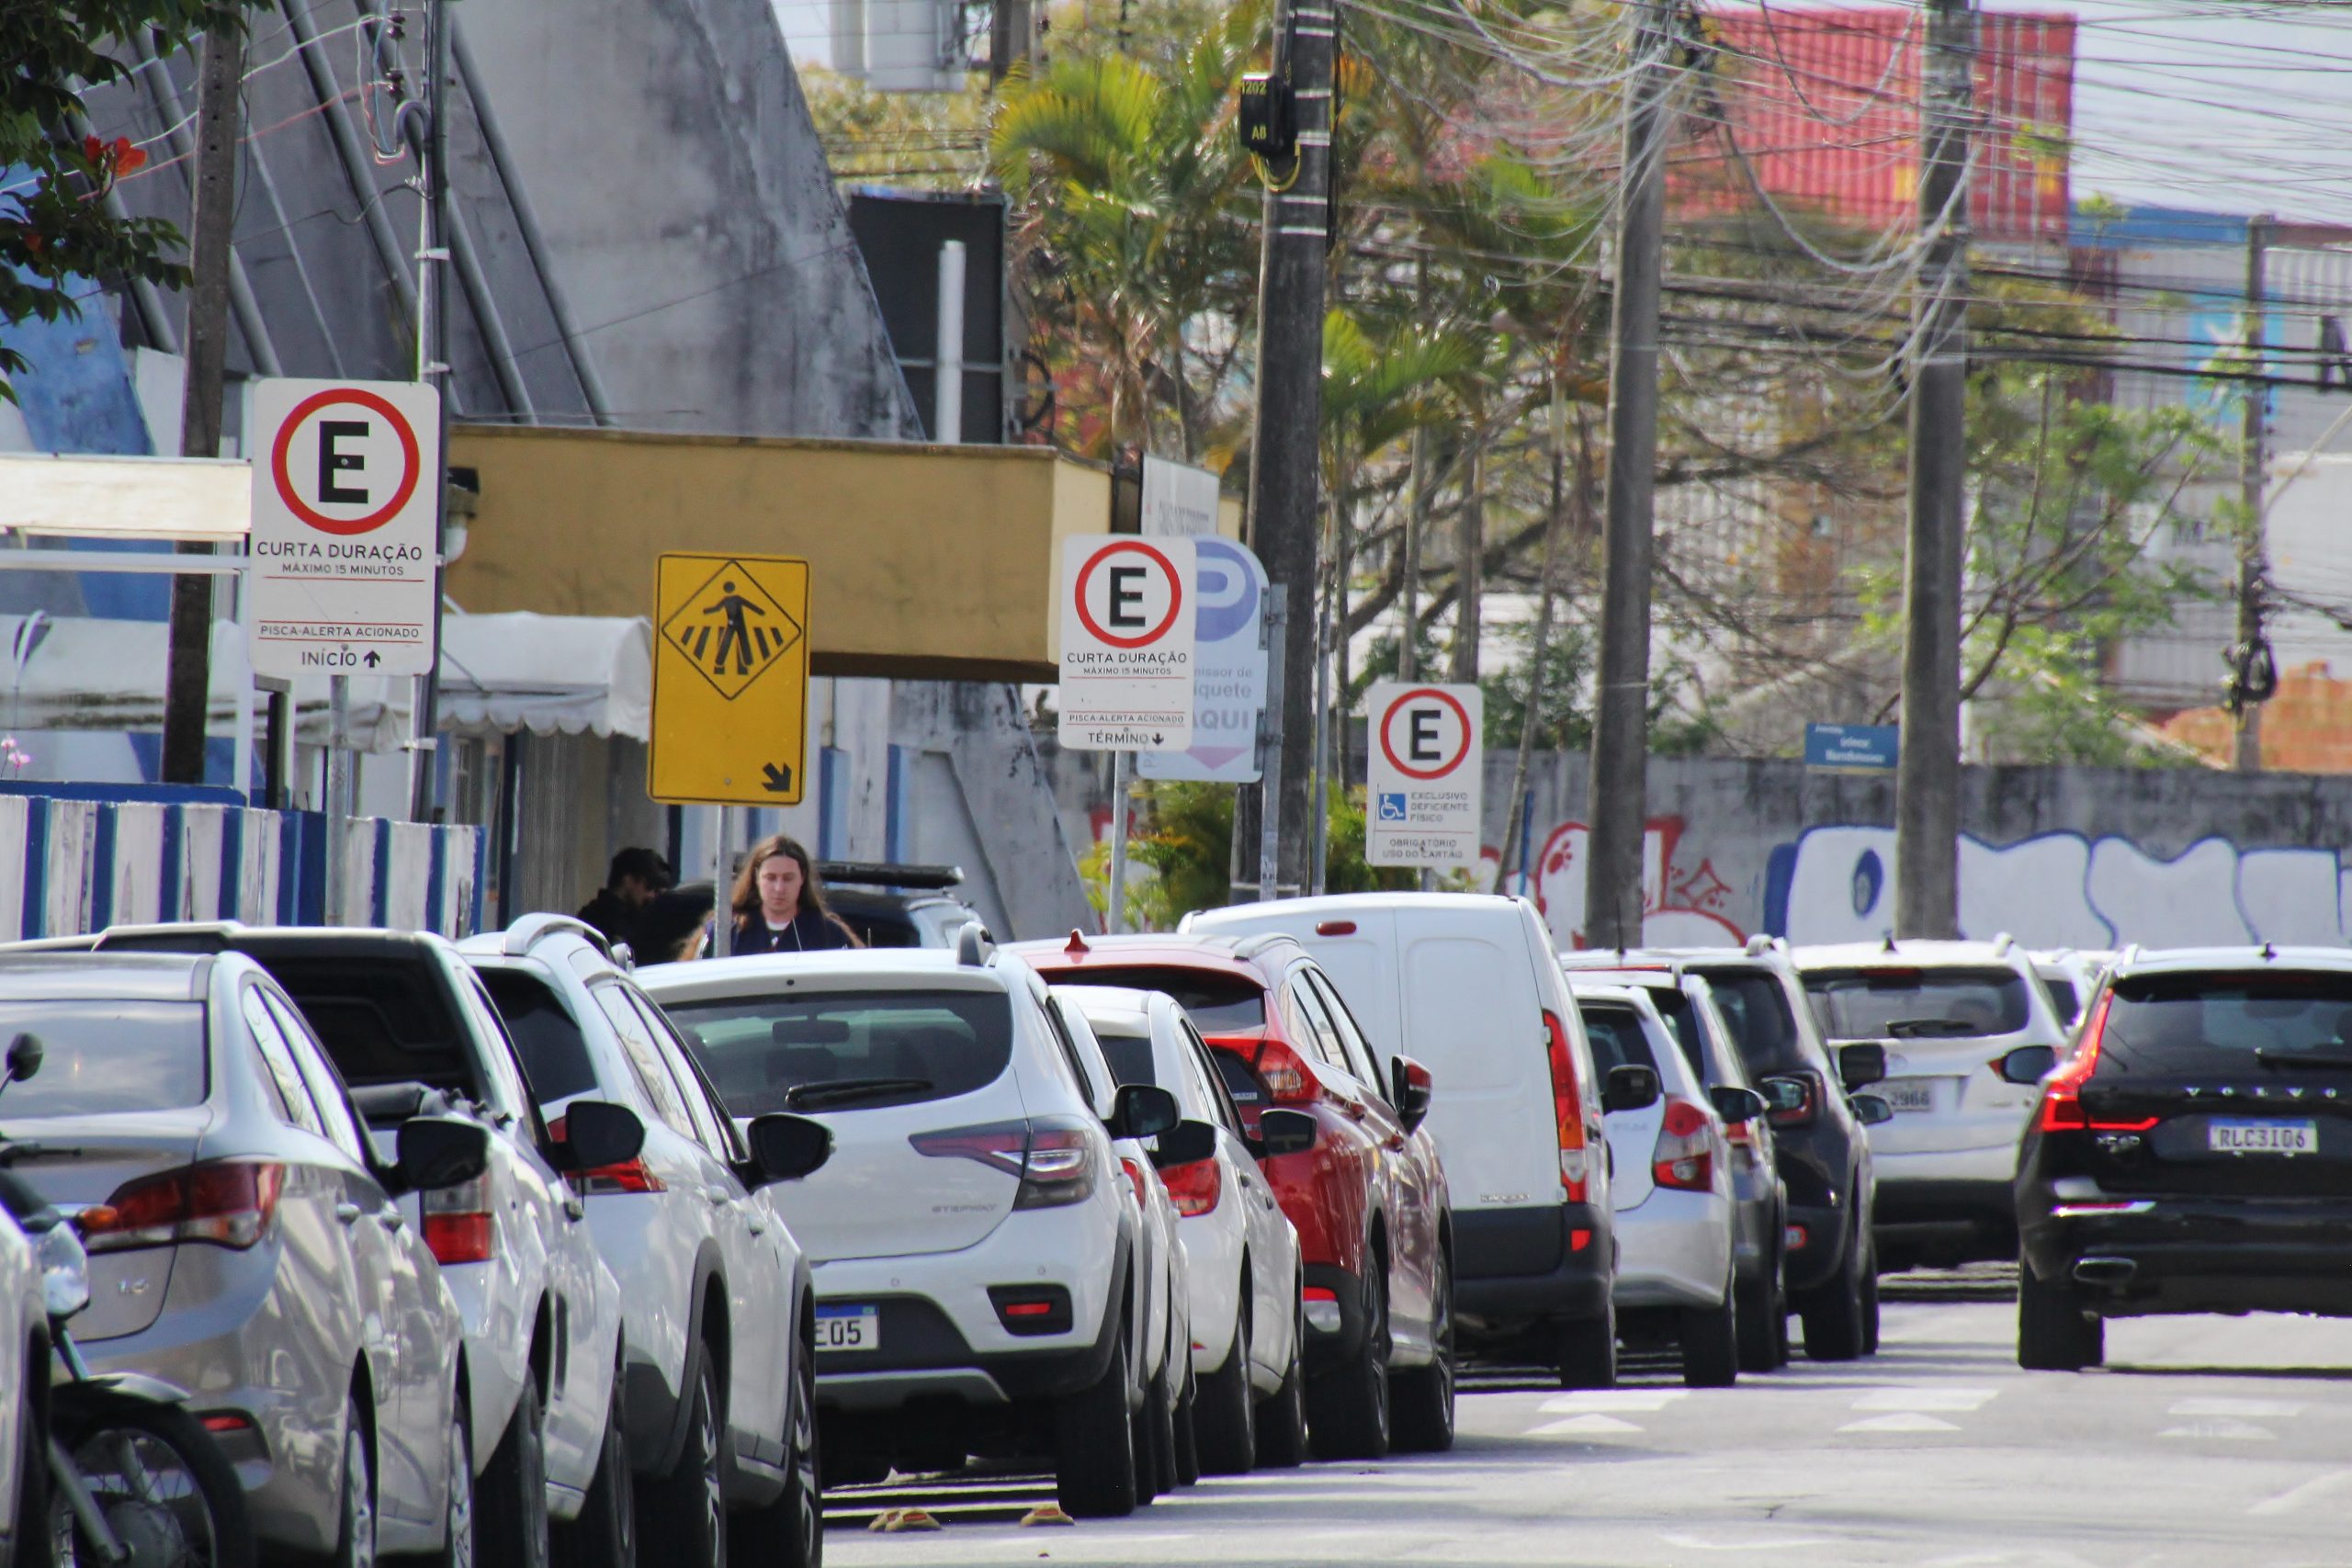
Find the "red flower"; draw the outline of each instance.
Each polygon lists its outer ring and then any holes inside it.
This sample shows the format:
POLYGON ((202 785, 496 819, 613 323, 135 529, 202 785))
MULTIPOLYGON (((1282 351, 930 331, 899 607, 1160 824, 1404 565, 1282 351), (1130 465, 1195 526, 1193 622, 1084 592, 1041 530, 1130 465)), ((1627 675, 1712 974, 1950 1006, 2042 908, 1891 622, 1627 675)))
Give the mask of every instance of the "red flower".
POLYGON ((94 134, 85 137, 82 149, 87 161, 94 164, 101 164, 106 158, 107 145, 94 134))
POLYGON ((114 171, 119 175, 129 175, 142 167, 148 162, 148 156, 144 150, 135 145, 126 137, 116 139, 111 148, 111 161, 114 171))

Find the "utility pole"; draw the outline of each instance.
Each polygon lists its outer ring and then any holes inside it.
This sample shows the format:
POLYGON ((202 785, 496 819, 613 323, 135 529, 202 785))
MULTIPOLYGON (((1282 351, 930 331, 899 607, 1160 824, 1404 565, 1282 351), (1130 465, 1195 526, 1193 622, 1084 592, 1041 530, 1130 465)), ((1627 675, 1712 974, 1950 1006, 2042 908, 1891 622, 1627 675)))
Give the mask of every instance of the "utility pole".
POLYGON ((2227 684, 2234 725, 2233 766, 2237 773, 2261 772, 2261 705, 2275 689, 2276 672, 2265 634, 2267 434, 2267 385, 2261 379, 2266 368, 2267 298, 2266 273, 2269 216, 2254 217, 2248 223, 2245 291, 2248 380, 2245 384, 2241 457, 2242 502, 2245 515, 2238 545, 2237 638, 2227 684))
POLYGON ((1031 42, 1034 36, 1028 0, 997 0, 991 10, 990 33, 989 78, 991 90, 1001 84, 1017 62, 1026 63, 1031 58, 1031 42))
POLYGON ((1895 932, 1897 936, 1936 939, 1959 936, 1957 873, 1960 799, 1959 703, 1963 534, 1968 205, 1966 181, 1975 38, 1974 0, 1928 0, 1929 17, 1922 104, 1918 210, 1922 233, 1934 231, 1915 284, 1910 366, 1908 534, 1896 801, 1895 932))
MULTIPOLYGON (((190 265, 180 456, 218 457, 221 434, 241 91, 245 49, 243 22, 232 18, 221 21, 206 38, 199 85, 198 144, 192 201, 190 265)), ((161 772, 165 784, 201 784, 204 776, 213 587, 209 574, 175 576, 171 596, 161 772)), ((211 554, 209 545, 181 542, 182 553, 211 554)))
POLYGON ((1476 444, 1467 456, 1458 536, 1456 631, 1451 650, 1451 681, 1474 685, 1477 680, 1482 632, 1485 454, 1483 437, 1483 409, 1473 407, 1469 435, 1476 444))
POLYGON ((1586 928, 1589 946, 1637 946, 1643 939, 1642 856, 1645 815, 1648 676, 1665 152, 1669 123, 1667 100, 1672 79, 1667 6, 1655 0, 1641 11, 1634 45, 1636 64, 1628 78, 1613 282, 1608 457, 1602 550, 1603 586, 1593 739, 1589 776, 1586 928))
POLYGON ((437 773, 438 654, 441 646, 443 587, 447 568, 448 499, 447 466, 450 432, 448 181, 447 87, 453 67, 447 0, 430 0, 426 7, 426 122, 418 150, 423 157, 417 281, 418 311, 417 380, 436 385, 441 471, 427 476, 435 498, 435 558, 433 622, 435 666, 416 681, 411 748, 411 821, 431 821, 437 773))

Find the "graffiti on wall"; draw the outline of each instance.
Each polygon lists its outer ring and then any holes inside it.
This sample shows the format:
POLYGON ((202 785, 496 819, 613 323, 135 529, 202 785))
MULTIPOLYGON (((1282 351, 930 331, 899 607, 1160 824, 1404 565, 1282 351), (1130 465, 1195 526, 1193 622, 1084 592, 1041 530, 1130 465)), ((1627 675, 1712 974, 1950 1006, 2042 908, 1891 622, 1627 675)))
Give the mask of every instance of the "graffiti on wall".
MULTIPOLYGON (((2129 840, 2061 831, 1996 847, 1963 835, 1959 865, 1960 923, 1964 935, 1984 940, 2005 931, 2030 946, 2101 949, 2130 942, 2156 946, 2272 942, 2337 945, 2346 941, 2343 911, 2352 890, 2352 874, 2333 849, 2290 848, 2242 850, 2224 838, 2204 838, 2169 860, 2151 856, 2129 840)), ((1773 851, 1765 890, 1763 929, 1799 943, 1880 940, 1893 929, 1894 832, 1890 828, 1832 827, 1810 829, 1773 851)))
MULTIPOLYGON (((1720 945, 1743 942, 1746 934, 1730 916, 1734 890, 1704 858, 1690 860, 1684 842, 1684 821, 1679 817, 1652 818, 1645 824, 1642 874, 1645 943, 1651 945, 1720 945)), ((1536 859, 1533 895, 1557 943, 1564 949, 1585 947, 1587 826, 1579 822, 1565 822, 1553 829, 1536 859)))

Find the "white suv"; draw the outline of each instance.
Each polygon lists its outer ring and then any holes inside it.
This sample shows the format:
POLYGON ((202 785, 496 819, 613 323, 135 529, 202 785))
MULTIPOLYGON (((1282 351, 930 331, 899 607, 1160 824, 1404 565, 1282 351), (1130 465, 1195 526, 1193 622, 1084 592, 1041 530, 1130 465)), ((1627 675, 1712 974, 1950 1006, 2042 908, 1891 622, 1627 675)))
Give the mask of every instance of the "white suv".
POLYGON ((802 1568, 820 1556, 814 1394, 814 1296, 809 1267, 773 1203, 772 1183, 806 1175, 831 1147, 823 1129, 803 1122, 804 1160, 786 1167, 757 1158, 662 1012, 637 987, 590 929, 566 917, 537 915, 460 943, 514 1039, 550 1134, 563 1141, 592 1101, 614 1102, 634 1111, 646 1131, 636 1158, 570 1173, 598 1250, 619 1280, 625 1326, 622 1373, 626 1429, 612 1432, 645 1495, 664 1562, 688 1565, 758 1560, 802 1568), (729 1525, 726 1552, 716 1539, 722 1516, 729 1525))
POLYGON ((1052 1454, 1063 1508, 1077 1516, 1124 1516, 1138 1500, 1133 1421, 1144 1406, 1144 1283, 1139 1271, 1141 1217, 1113 1149, 1114 1135, 1152 1137, 1180 1120, 1174 1099, 1154 1085, 1119 1089, 1109 1128, 1089 1101, 1073 1055, 1048 1021, 1044 981, 967 925, 954 950, 891 950, 741 957, 655 967, 639 979, 682 1027, 735 1117, 797 1111, 831 1129, 836 1151, 823 1169, 776 1195, 784 1215, 812 1262, 817 1293, 819 1404, 825 1416, 829 1474, 877 1480, 886 1468, 953 1468, 970 1455, 1052 1454))
POLYGON ((1878 1185, 1873 1226, 1882 1270, 2013 1258, 2018 1250, 2013 1189, 2019 1144, 2036 1091, 2004 1080, 1998 1064, 2008 1053, 2030 1044, 2064 1049, 2067 1035, 2029 953, 2005 936, 1989 942, 1921 940, 1799 948, 1792 953, 1823 1035, 1839 1054, 1846 1084, 1885 1100, 1895 1114, 1870 1133, 1878 1185), (1883 1077, 1875 1083, 1851 1065, 1854 1045, 1883 1048, 1883 1077))
POLYGON ((41 1269, 36 1264, 31 1243, 5 1208, 0 1206, 0 1386, 9 1390, 0 1406, 0 1568, 15 1561, 29 1564, 40 1560, 48 1523, 38 1505, 47 1495, 40 1471, 46 1462, 46 1385, 50 1358, 41 1269))

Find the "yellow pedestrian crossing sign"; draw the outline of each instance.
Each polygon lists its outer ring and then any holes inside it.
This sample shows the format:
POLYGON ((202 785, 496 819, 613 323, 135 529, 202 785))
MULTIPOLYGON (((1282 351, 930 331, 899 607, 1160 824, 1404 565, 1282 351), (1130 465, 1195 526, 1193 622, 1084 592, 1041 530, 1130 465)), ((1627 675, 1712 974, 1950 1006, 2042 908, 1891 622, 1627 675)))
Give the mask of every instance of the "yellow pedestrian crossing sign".
POLYGON ((659 558, 656 582, 649 795, 665 803, 797 805, 803 799, 808 669, 808 565, 803 558, 666 552, 659 558))

